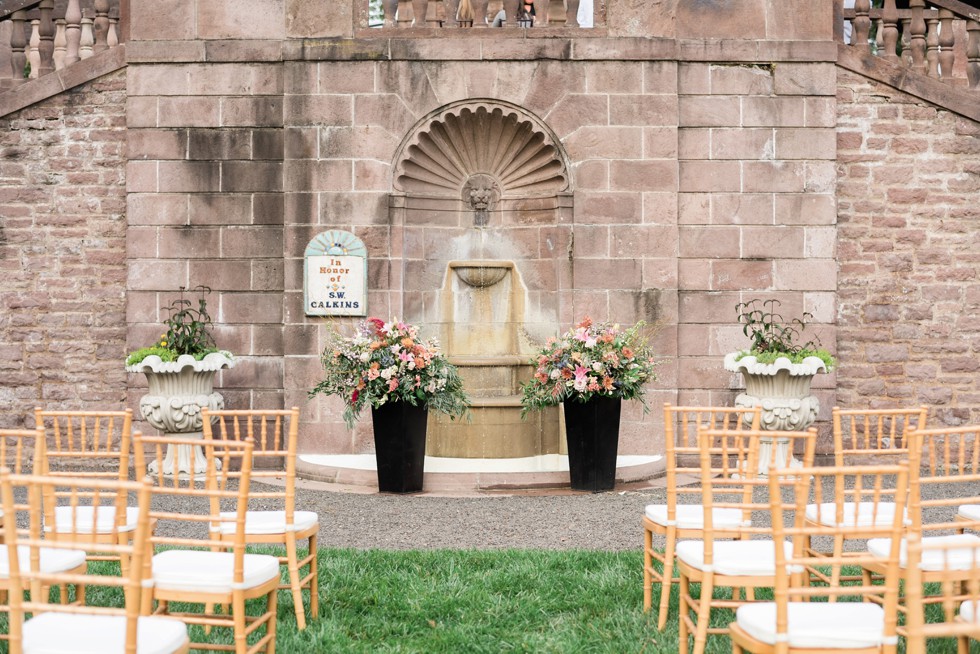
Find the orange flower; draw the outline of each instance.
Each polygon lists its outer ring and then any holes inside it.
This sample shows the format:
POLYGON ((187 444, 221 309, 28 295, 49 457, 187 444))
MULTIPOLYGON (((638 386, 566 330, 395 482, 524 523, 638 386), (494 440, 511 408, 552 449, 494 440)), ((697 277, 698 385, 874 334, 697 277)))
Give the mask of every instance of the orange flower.
POLYGON ((623 356, 626 358, 633 358, 634 354, 634 352, 628 347, 624 347, 622 351, 623 356))
POLYGON ((593 322, 589 316, 585 316, 584 319, 575 327, 584 328, 588 328, 592 326, 593 322))
POLYGON ((413 340, 410 338, 406 337, 400 340, 400 342, 403 347, 408 348, 412 348, 414 344, 413 340))
POLYGON ((609 391, 614 390, 613 379, 608 376, 604 376, 603 381, 603 389, 609 391))
POLYGON ((375 350, 381 347, 382 343, 378 341, 373 341, 369 346, 371 350, 375 350))

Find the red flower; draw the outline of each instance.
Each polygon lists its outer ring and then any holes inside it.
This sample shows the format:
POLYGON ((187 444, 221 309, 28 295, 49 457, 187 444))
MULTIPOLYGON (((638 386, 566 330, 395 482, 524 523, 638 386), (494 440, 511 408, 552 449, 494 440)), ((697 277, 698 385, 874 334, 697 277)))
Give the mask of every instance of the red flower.
POLYGON ((378 318, 374 317, 370 317, 366 321, 374 326, 375 332, 378 336, 382 334, 382 330, 384 326, 384 321, 378 318))
POLYGON ((356 403, 359 396, 359 390, 354 390, 351 397, 351 402, 352 404, 356 403))

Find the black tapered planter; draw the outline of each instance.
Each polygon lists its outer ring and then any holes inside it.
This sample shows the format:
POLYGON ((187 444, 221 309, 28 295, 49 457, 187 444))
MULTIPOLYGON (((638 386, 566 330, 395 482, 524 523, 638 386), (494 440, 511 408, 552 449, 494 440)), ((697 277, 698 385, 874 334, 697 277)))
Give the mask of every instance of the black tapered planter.
POLYGON ((401 493, 420 492, 423 486, 423 481, 427 418, 427 406, 414 406, 405 402, 393 402, 372 409, 379 492, 401 493))
POLYGON ((595 397, 584 403, 571 400, 564 400, 565 421, 571 488, 595 492, 614 489, 622 398, 595 397))

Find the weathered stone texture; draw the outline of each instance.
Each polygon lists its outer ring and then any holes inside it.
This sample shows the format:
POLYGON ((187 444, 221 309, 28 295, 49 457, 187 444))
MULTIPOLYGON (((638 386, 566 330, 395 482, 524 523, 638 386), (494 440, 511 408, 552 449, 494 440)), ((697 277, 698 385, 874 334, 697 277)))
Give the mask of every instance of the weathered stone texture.
POLYGON ((0 428, 32 426, 31 408, 38 404, 50 408, 123 408, 126 397, 126 374, 122 367, 126 344, 126 246, 127 230, 125 209, 126 113, 125 72, 117 72, 0 119, 0 371, 0 401, 7 408, 0 417, 0 428))
POLYGON ((838 344, 841 366, 838 375, 838 398, 841 405, 883 407, 930 404, 931 417, 938 425, 980 421, 980 411, 973 400, 980 390, 977 368, 980 360, 980 329, 972 318, 980 308, 980 255, 977 250, 976 227, 980 212, 975 192, 959 192, 958 187, 977 189, 980 178, 975 159, 980 143, 974 123, 853 74, 841 72, 838 110, 840 260, 838 344))

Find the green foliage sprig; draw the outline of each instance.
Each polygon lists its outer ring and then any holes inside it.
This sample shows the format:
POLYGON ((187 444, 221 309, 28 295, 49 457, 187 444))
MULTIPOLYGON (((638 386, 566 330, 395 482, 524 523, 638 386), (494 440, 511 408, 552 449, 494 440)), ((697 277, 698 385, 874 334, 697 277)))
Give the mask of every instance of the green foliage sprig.
POLYGON ((152 346, 141 348, 131 353, 126 360, 126 366, 138 364, 147 357, 153 355, 159 356, 161 360, 166 362, 175 361, 181 355, 188 354, 199 360, 211 353, 220 351, 211 332, 212 321, 207 309, 206 295, 211 292, 211 288, 201 285, 192 290, 198 293, 196 308, 193 301, 184 297, 186 287, 180 287, 180 297, 172 302, 165 310, 169 311, 169 315, 164 321, 167 331, 160 336, 160 341, 152 346))
POLYGON ((813 314, 804 311, 801 318, 794 318, 787 321, 776 310, 780 303, 774 299, 764 300, 753 299, 736 305, 738 320, 743 327, 743 333, 751 340, 751 348, 747 351, 742 352, 738 358, 749 355, 755 356, 760 363, 773 363, 778 357, 785 357, 798 364, 808 357, 814 356, 823 360, 829 370, 833 368, 836 362, 833 356, 820 345, 819 339, 815 337, 800 344, 796 342, 803 338, 802 334, 813 314))

